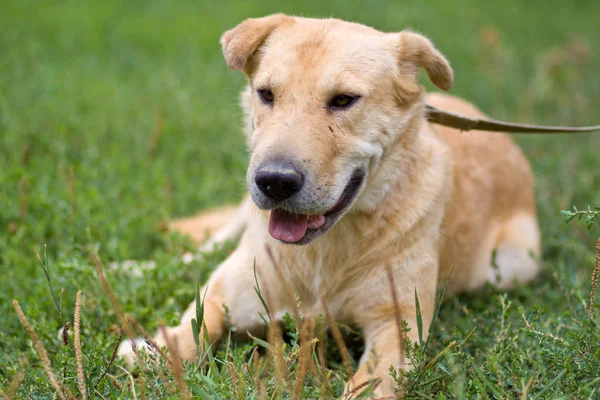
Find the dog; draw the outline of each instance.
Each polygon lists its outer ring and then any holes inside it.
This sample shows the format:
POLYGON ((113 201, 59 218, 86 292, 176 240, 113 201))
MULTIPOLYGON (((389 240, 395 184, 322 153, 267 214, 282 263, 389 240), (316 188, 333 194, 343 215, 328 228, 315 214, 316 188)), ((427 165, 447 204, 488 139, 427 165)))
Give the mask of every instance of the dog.
MULTIPOLYGON (((453 84, 453 72, 447 60, 426 37, 414 32, 384 33, 363 25, 334 19, 309 19, 278 14, 246 20, 222 35, 221 44, 228 68, 242 71, 249 80, 241 101, 245 114, 245 131, 250 157, 246 178, 249 194, 241 206, 225 208, 174 222, 173 227, 201 243, 211 231, 211 244, 240 238, 238 247, 212 274, 203 289, 205 334, 212 343, 223 335, 225 307, 231 324, 242 332, 262 329, 264 306, 254 289, 257 269, 260 286, 268 289, 271 315, 279 318, 297 306, 289 288, 297 293, 302 314, 323 314, 325 305, 335 320, 356 325, 364 335, 365 347, 358 370, 345 386, 346 395, 373 381, 375 396, 396 396, 397 386, 390 373, 390 366, 403 371, 412 367, 398 349, 401 341, 395 316, 399 314, 409 328, 406 335, 413 343, 418 341, 415 291, 419 300, 425 337, 434 312, 437 287, 450 274, 447 289, 450 294, 477 290, 489 282, 504 290, 533 279, 539 269, 540 239, 533 188, 534 178, 527 159, 507 135, 500 133, 464 132, 426 122, 425 104, 470 116, 485 117, 477 108, 464 100, 440 93, 425 94, 417 79, 422 68, 435 86, 447 92, 453 84)), ((180 356, 187 361, 196 357, 196 346, 190 323, 197 309, 193 303, 183 316, 181 324, 154 339, 160 345, 176 343, 180 356)), ((130 343, 122 349, 121 354, 132 359, 130 343)))

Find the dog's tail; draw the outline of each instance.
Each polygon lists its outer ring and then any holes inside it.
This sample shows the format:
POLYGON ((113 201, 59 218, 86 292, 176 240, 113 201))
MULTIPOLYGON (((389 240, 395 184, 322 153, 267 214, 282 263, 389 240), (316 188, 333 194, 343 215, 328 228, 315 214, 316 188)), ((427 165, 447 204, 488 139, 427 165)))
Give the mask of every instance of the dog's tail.
POLYGON ((230 205, 203 212, 197 215, 191 217, 179 219, 174 221, 170 224, 170 228, 184 234, 189 235, 194 242, 200 244, 200 251, 210 251, 216 246, 228 241, 234 241, 240 238, 246 227, 247 221, 248 205, 248 201, 244 200, 241 205, 230 205))

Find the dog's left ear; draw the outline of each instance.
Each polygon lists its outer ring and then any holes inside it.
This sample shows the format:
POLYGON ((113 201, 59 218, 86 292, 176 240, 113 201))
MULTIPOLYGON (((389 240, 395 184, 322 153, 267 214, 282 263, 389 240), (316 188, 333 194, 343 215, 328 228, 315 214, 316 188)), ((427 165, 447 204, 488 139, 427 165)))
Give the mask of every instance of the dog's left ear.
POLYGON ((247 19, 232 29, 225 32, 222 36, 220 42, 222 46, 224 57, 229 68, 236 70, 241 70, 245 68, 249 60, 259 47, 274 30, 285 22, 293 20, 293 18, 283 14, 275 14, 260 18, 251 18, 247 19))
POLYGON ((445 57, 437 50, 429 39, 419 34, 409 31, 403 31, 397 34, 397 52, 401 73, 405 73, 414 76, 415 80, 418 78, 418 72, 420 68, 424 68, 427 73, 429 78, 434 85, 445 91, 449 90, 453 84, 453 71, 445 57))

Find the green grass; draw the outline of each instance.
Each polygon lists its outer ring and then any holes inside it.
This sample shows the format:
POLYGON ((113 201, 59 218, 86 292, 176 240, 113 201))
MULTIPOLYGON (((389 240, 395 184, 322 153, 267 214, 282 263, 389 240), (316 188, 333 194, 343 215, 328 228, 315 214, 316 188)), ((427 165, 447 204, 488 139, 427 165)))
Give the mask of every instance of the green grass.
MULTIPOLYGON (((598 124, 600 100, 600 31, 598 27, 599 1, 452 1, 265 1, 261 2, 63 1, 4 0, 0 10, 0 387, 5 391, 20 371, 27 371, 17 390, 16 398, 52 398, 54 393, 29 337, 16 316, 10 301, 17 298, 49 354, 56 376, 78 395, 72 340, 67 347, 55 336, 61 325, 72 320, 76 291, 83 291, 82 329, 85 375, 92 398, 131 398, 144 392, 149 398, 178 397, 173 377, 163 364, 133 378, 121 369, 125 364, 116 361, 94 391, 90 391, 110 361, 118 320, 97 276, 89 254, 97 253, 104 263, 127 259, 155 260, 158 267, 137 278, 126 272, 107 270, 107 277, 125 312, 135 315, 148 331, 155 331, 159 319, 173 325, 194 296, 197 278, 203 281, 232 247, 185 266, 177 257, 192 244, 181 236, 160 232, 158 222, 242 198, 247 157, 241 133, 238 94, 245 82, 241 74, 226 69, 218 44, 219 35, 245 18, 279 11, 310 16, 332 16, 361 22, 389 31, 410 27, 428 34, 451 61, 457 77, 453 93, 469 99, 497 118, 547 124, 598 124), (47 268, 56 299, 55 304, 42 264, 47 268)), ((587 318, 597 225, 588 230, 583 222, 565 225, 561 210, 600 204, 600 134, 574 136, 518 137, 536 171, 539 214, 544 236, 543 272, 536 281, 506 295, 488 288, 479 294, 452 298, 443 305, 426 352, 416 351, 417 362, 428 363, 454 341, 458 342, 427 368, 417 369, 406 379, 410 398, 493 398, 570 399, 598 398, 600 367, 599 307, 587 318)), ((246 372, 257 342, 222 342, 204 365, 185 368, 186 383, 197 398, 260 398, 256 382, 246 372)), ((329 339, 330 376, 324 368, 311 370, 302 391, 306 399, 340 395, 345 377, 334 341, 329 339)), ((263 351, 249 370, 262 369, 259 386, 276 398, 273 365, 263 351)), ((298 367, 296 325, 290 320, 286 352, 293 383, 298 367)))

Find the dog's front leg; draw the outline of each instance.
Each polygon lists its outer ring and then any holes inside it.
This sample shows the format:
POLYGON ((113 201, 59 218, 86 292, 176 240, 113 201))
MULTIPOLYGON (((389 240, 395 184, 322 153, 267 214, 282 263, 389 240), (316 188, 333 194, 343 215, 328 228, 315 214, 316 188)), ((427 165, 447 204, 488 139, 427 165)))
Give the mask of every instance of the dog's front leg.
MULTIPOLYGON (((180 324, 177 326, 160 329, 152 339, 152 343, 150 347, 143 339, 135 339, 135 347, 130 340, 123 341, 119 349, 119 355, 123 357, 130 366, 134 365, 136 356, 134 348, 142 346, 150 350, 151 346, 160 349, 167 347, 171 356, 177 355, 184 361, 194 361, 198 350, 192 327, 192 319, 196 318, 196 302, 193 302, 183 314, 180 324)), ((217 270, 206 286, 201 289, 200 294, 204 306, 203 314, 202 329, 199 336, 199 344, 203 341, 205 337, 209 338, 210 343, 216 341, 222 334, 224 327, 224 314, 222 285, 219 284, 220 278, 217 270)))
POLYGON ((398 328, 393 321, 383 323, 378 327, 374 326, 371 332, 366 333, 365 338, 366 347, 358 370, 346 385, 345 392, 343 399, 350 399, 359 398, 359 394, 366 392, 370 392, 373 398, 395 399, 395 393, 396 383, 390 375, 390 365, 397 369, 409 369, 411 366, 404 356, 404 366, 400 356, 400 342, 398 332, 398 328))
MULTIPOLYGON (((167 346, 172 355, 177 354, 182 360, 191 362, 194 361, 197 355, 197 348, 192 327, 192 319, 196 318, 196 302, 192 302, 183 315, 179 326, 171 327, 159 331, 154 338, 155 343, 160 347, 167 346)), ((203 315, 202 326, 199 336, 198 343, 204 346, 209 345, 220 338, 224 329, 224 310, 222 296, 218 289, 213 291, 210 287, 204 287, 200 293, 204 309, 203 315), (209 343, 202 343, 207 336, 209 343)))
MULTIPOLYGON (((259 313, 264 311, 262 303, 255 292, 254 263, 254 254, 245 247, 240 245, 214 272, 207 283, 201 290, 199 295, 204 304, 203 325, 206 329, 206 333, 211 343, 219 339, 225 329, 225 307, 229 309, 231 323, 243 332, 250 330, 263 323, 259 313)), ((197 348, 191 324, 192 319, 196 317, 196 305, 194 301, 182 316, 181 323, 177 326, 167 328, 158 332, 152 340, 157 347, 167 346, 173 355, 175 351, 182 360, 192 361, 196 358, 197 348)), ((132 366, 135 358, 131 342, 127 341, 120 346, 119 353, 132 366)), ((137 339, 135 344, 144 345, 144 341, 137 339)), ((198 340, 202 341, 205 335, 203 330, 198 340)))
POLYGON ((378 277, 364 283, 365 292, 369 294, 363 298, 371 299, 356 307, 356 321, 363 331, 365 343, 365 351, 361 357, 359 369, 345 386, 344 399, 353 399, 366 390, 372 393, 371 398, 382 399, 396 399, 399 395, 398 386, 390 372, 391 367, 402 372, 413 367, 404 351, 403 343, 407 337, 412 342, 419 342, 416 311, 415 290, 418 294, 422 320, 423 340, 427 337, 428 328, 430 324, 435 303, 437 270, 437 261, 425 261, 408 266, 402 265, 395 269, 392 278, 384 272, 378 277), (404 332, 403 322, 408 325, 408 331, 404 332))

